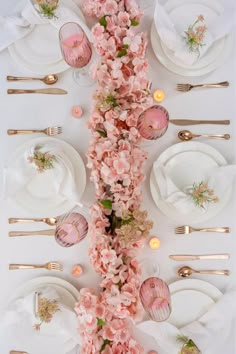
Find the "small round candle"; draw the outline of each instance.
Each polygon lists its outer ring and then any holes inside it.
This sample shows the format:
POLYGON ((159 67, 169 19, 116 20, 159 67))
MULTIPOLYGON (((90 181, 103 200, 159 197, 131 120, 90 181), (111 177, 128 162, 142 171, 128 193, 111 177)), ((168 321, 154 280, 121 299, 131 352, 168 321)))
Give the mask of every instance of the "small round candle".
POLYGON ((156 249, 160 248, 160 240, 158 238, 154 237, 150 239, 149 244, 150 248, 152 249, 156 249))
POLYGON ((71 274, 75 277, 80 277, 82 275, 83 271, 83 269, 81 265, 77 264, 73 266, 71 272, 71 274))
POLYGON ((83 112, 82 108, 79 106, 73 106, 72 109, 72 116, 75 118, 80 118, 82 116, 83 112))
POLYGON ((147 353, 149 354, 158 354, 157 351, 153 350, 152 350, 147 353))
POLYGON ((163 90, 159 89, 158 89, 153 93, 153 97, 156 102, 162 102, 165 98, 165 92, 163 90))

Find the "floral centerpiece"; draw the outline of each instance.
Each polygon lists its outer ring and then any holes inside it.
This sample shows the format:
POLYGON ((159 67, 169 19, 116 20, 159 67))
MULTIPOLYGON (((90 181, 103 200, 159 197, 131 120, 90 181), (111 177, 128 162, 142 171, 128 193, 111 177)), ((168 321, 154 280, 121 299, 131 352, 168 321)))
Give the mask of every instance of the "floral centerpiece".
POLYGON ((90 231, 91 243, 89 254, 93 267, 101 277, 101 292, 98 296, 92 289, 82 289, 80 299, 75 308, 78 315, 79 325, 82 341, 81 353, 86 354, 98 353, 107 354, 121 353, 143 354, 144 350, 134 338, 132 332, 133 322, 142 318, 142 309, 139 296, 141 270, 136 257, 152 227, 152 223, 148 220, 146 212, 141 210, 141 185, 145 178, 142 169, 148 154, 140 148, 139 144, 141 137, 137 129, 138 118, 143 111, 153 103, 149 91, 150 83, 146 77, 148 65, 145 55, 147 40, 145 34, 136 31, 141 18, 141 12, 134 0, 84 0, 84 6, 85 13, 98 17, 98 22, 93 28, 94 46, 101 59, 93 66, 93 74, 98 82, 98 87, 94 95, 94 106, 88 125, 92 135, 88 155, 88 166, 91 170, 91 180, 94 184, 97 200, 90 209, 91 218, 90 231))

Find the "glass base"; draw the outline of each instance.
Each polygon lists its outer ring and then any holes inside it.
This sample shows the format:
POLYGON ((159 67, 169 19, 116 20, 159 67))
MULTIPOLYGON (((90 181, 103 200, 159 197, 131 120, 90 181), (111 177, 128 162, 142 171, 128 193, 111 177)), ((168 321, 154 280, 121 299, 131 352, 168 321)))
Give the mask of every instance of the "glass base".
POLYGON ((82 87, 86 87, 91 86, 95 84, 95 81, 91 78, 88 67, 86 65, 86 67, 79 69, 74 69, 73 74, 73 78, 76 83, 80 86, 82 87))

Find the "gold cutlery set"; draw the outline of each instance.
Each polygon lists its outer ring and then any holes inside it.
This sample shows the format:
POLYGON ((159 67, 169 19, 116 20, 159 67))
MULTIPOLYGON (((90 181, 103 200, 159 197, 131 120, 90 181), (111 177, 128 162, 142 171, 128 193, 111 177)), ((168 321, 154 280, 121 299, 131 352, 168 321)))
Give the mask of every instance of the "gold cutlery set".
MULTIPOLYGON (((230 260, 230 254, 226 253, 221 254, 206 254, 202 255, 194 254, 196 255, 185 254, 181 254, 169 255, 169 258, 175 261, 183 261, 206 260, 230 260)), ((188 235, 194 232, 207 232, 226 233, 230 233, 230 227, 220 227, 200 228, 196 228, 187 225, 175 227, 175 235, 188 235)), ((177 272, 178 276, 183 277, 190 277, 193 273, 202 274, 207 274, 226 275, 230 275, 230 270, 196 270, 191 268, 187 266, 182 266, 177 272)))
MULTIPOLYGON (((41 89, 8 89, 7 92, 9 94, 30 94, 34 93, 41 94, 49 94, 60 95, 64 95, 68 93, 67 91, 59 88, 43 88, 41 89)), ((8 76, 6 77, 7 81, 28 81, 33 80, 33 81, 37 80, 41 81, 47 85, 51 85, 57 82, 59 77, 55 74, 49 74, 42 78, 28 77, 22 77, 8 76)))

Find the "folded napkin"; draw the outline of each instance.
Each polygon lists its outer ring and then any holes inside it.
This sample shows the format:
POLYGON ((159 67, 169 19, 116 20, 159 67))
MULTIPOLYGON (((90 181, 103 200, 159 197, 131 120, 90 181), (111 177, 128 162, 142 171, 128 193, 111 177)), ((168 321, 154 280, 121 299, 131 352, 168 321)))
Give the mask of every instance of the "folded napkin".
MULTIPOLYGON (((207 208, 201 208, 195 205, 191 196, 187 191, 193 186, 185 186, 184 190, 180 190, 168 174, 166 167, 157 163, 154 163, 153 168, 153 173, 156 185, 157 188, 162 200, 166 203, 173 207, 180 213, 185 214, 189 214, 197 211, 204 213, 207 211, 207 208)), ((225 165, 227 166, 216 167, 211 169, 210 178, 204 182, 208 183, 209 188, 214 190, 214 194, 219 198, 219 202, 224 197, 226 192, 232 187, 233 182, 236 175, 236 165, 225 165)), ((202 181, 194 181, 194 183, 199 183, 202 181)))
POLYGON ((78 181, 75 181, 74 171, 74 167, 68 157, 60 146, 53 142, 49 142, 40 146, 33 144, 21 156, 17 156, 15 160, 5 169, 5 195, 10 198, 21 197, 23 198, 25 194, 30 194, 34 197, 39 198, 51 198, 55 197, 63 200, 72 201, 76 204, 78 203, 80 197, 77 186, 78 181), (43 154, 48 153, 54 156, 53 163, 53 167, 42 172, 38 171, 37 167, 34 162, 30 162, 29 160, 33 155, 37 151, 43 154))
POLYGON ((236 292, 234 289, 222 296, 220 300, 211 307, 207 313, 198 320, 180 329, 177 328, 167 322, 162 322, 146 321, 137 325, 137 328, 156 341, 155 346, 152 350, 157 350, 158 354, 178 354, 181 348, 181 344, 176 341, 177 335, 184 335, 192 339, 200 350, 202 354, 219 354, 226 353, 231 354, 235 353, 235 341, 234 343, 235 336, 236 304, 235 300, 236 292))
MULTIPOLYGON (((35 290, 24 297, 18 298, 9 304, 8 308, 1 318, 1 326, 12 330, 24 336, 29 336, 37 341, 37 337, 41 337, 40 341, 54 340, 58 341, 63 348, 65 354, 80 343, 80 339, 77 327, 78 327, 76 314, 73 309, 64 304, 63 298, 53 286, 48 286, 43 288, 38 288, 37 291, 40 295, 39 299, 46 302, 43 306, 39 317, 36 317, 35 312, 35 290), (46 319, 47 315, 45 315, 45 309, 50 307, 54 301, 57 310, 52 312, 52 316, 47 323, 42 319, 46 319), (47 340, 42 338, 43 337, 47 336, 47 340)), ((39 303, 39 309, 40 307, 40 302, 39 303)))
POLYGON ((204 13, 199 13, 189 16, 189 22, 186 28, 181 28, 181 23, 177 24, 173 22, 165 8, 166 1, 160 3, 160 0, 157 0, 154 16, 154 21, 156 29, 164 45, 171 51, 171 55, 179 61, 183 65, 191 66, 205 54, 208 50, 216 41, 230 33, 235 25, 235 3, 231 0, 227 1, 227 4, 223 3, 224 9, 223 13, 212 20, 208 22, 206 20, 207 31, 205 32, 204 45, 200 49, 200 54, 189 50, 184 38, 187 27, 195 22, 198 15, 204 15, 204 13))
POLYGON ((26 6, 22 11, 19 16, 12 16, 4 17, 0 16, 0 30, 1 34, 0 39, 0 52, 6 48, 13 43, 22 38, 28 34, 32 31, 35 25, 41 25, 49 23, 59 30, 62 25, 68 22, 75 22, 79 24, 82 28, 88 37, 91 42, 92 38, 89 28, 86 26, 83 14, 77 5, 76 12, 74 11, 75 5, 70 6, 70 1, 68 1, 68 5, 63 2, 59 5, 56 11, 56 18, 51 19, 47 19, 39 14, 36 9, 32 4, 30 0, 28 0, 28 4, 26 6))

